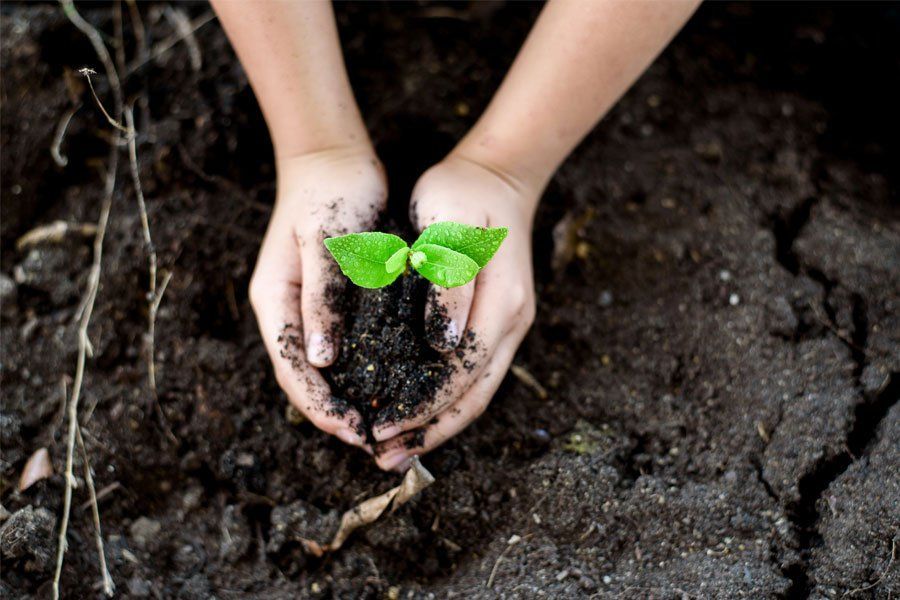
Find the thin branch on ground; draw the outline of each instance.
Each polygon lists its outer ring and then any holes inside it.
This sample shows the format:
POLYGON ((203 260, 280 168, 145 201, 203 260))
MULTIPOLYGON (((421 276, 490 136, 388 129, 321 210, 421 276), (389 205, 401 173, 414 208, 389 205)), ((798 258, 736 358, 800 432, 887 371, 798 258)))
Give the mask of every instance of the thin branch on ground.
POLYGON ((158 261, 150 230, 148 214, 140 180, 137 158, 133 111, 132 107, 125 108, 125 117, 127 128, 130 133, 128 140, 129 161, 132 178, 140 214, 144 242, 148 252, 149 268, 149 290, 148 299, 152 305, 156 297, 158 261))
MULTIPOLYGON (((75 440, 81 435, 78 420, 78 406, 82 390, 86 360, 91 347, 88 335, 88 330, 98 292, 101 273, 103 246, 114 194, 118 167, 118 154, 119 136, 114 136, 110 143, 110 151, 101 206, 93 248, 93 259, 83 300, 79 308, 77 341, 78 347, 76 368, 68 411, 69 427, 68 431, 63 512, 60 524, 55 572, 52 584, 52 596, 55 600, 59 598, 61 574, 67 545, 67 532, 71 511, 72 491, 76 484, 73 469, 75 440)), ((120 119, 124 106, 123 97, 118 75, 99 31, 81 17, 71 0, 60 0, 64 13, 74 26, 87 36, 106 72, 114 100, 114 112, 120 119)), ((119 122, 106 112, 95 93, 89 77, 89 85, 102 111, 113 124, 119 122)), ((102 566, 104 574, 108 576, 104 558, 102 566)))
POLYGON ((75 486, 75 479, 72 471, 75 441, 79 430, 77 414, 84 376, 85 365, 89 348, 88 329, 98 291, 101 272, 103 243, 108 223, 112 202, 118 164, 118 153, 117 144, 112 144, 110 150, 109 164, 105 184, 104 195, 94 243, 93 262, 89 273, 88 282, 79 323, 77 338, 78 342, 78 354, 71 399, 69 401, 68 414, 69 428, 68 432, 63 510, 59 533, 56 567, 53 583, 53 599, 59 599, 59 584, 67 542, 66 537, 71 508, 72 491, 75 486))
POLYGON ((145 246, 147 250, 149 263, 148 318, 148 337, 147 344, 148 378, 152 401, 164 431, 169 440, 175 443, 177 439, 169 428, 168 423, 159 403, 155 362, 155 330, 157 313, 164 293, 171 278, 171 273, 167 273, 161 286, 157 287, 158 258, 152 239, 149 222, 149 218, 140 180, 136 149, 136 136, 134 130, 133 107, 129 106, 125 108, 125 118, 128 129, 132 132, 128 139, 129 161, 132 178, 139 209, 145 246))
POLYGON ((155 299, 157 278, 157 257, 150 230, 148 214, 140 180, 137 158, 133 111, 132 107, 125 108, 125 118, 127 125, 127 129, 131 134, 128 139, 129 161, 132 178, 138 203, 144 240, 149 255, 150 283, 149 297, 151 302, 155 299))
POLYGON ((539 399, 544 400, 548 399, 548 392, 544 387, 530 371, 520 365, 512 364, 510 370, 514 376, 518 378, 522 383, 528 387, 537 395, 539 399))
POLYGON ((126 59, 125 54, 123 13, 121 4, 122 0, 116 0, 113 4, 113 17, 115 48, 115 61, 117 72, 124 72, 126 59))
MULTIPOLYGON (((122 487, 121 482, 115 481, 105 486, 96 492, 96 503, 98 503, 111 494, 122 487)), ((95 499, 90 499, 84 502, 79 508, 79 510, 84 510, 93 505, 95 499)))
POLYGON ((95 236, 97 229, 95 223, 81 223, 58 220, 31 229, 16 240, 16 249, 20 252, 38 245, 49 244, 57 244, 62 242, 69 236, 77 236, 91 238, 95 236))
POLYGON ((519 543, 524 541, 533 536, 534 535, 530 533, 523 536, 512 536, 507 542, 506 546, 498 556, 489 575, 489 577, 485 585, 490 590, 493 586, 494 581, 499 569, 500 564, 512 548, 519 543))
MULTIPOLYGON (((162 41, 155 46, 153 52, 147 57, 142 59, 140 58, 130 64, 125 74, 126 77, 130 76, 136 71, 148 63, 158 58, 170 50, 176 45, 186 39, 185 36, 179 33, 168 38, 162 41)), ((202 15, 192 22, 189 32, 191 35, 195 33, 204 26, 216 18, 216 15, 211 11, 202 15)))
POLYGON ((97 548, 104 592, 108 597, 112 597, 115 590, 115 586, 110 575, 106 562, 97 497, 90 465, 90 461, 81 431, 81 426, 76 426, 77 441, 81 451, 83 463, 85 481, 88 489, 93 518, 95 533, 95 541, 97 548))
MULTIPOLYGON (((137 61, 149 61, 149 47, 147 41, 146 29, 139 9, 135 0, 127 0, 137 51, 137 61)), ((140 121, 146 129, 149 125, 150 121, 149 102, 147 91, 147 83, 145 74, 142 89, 138 97, 137 103, 140 108, 140 121)), ((127 73, 127 68, 123 68, 123 73, 127 73)))
POLYGON ((185 11, 179 8, 174 8, 170 5, 166 5, 163 13, 167 20, 171 23, 178 33, 182 37, 187 48, 192 68, 195 72, 199 72, 202 68, 202 55, 193 30, 191 21, 185 11))
POLYGON ((50 152, 53 159, 56 164, 61 167, 65 167, 68 163, 68 158, 61 153, 61 146, 63 141, 69 124, 72 118, 80 108, 80 104, 67 110, 61 118, 55 132, 54 138, 50 148, 50 152))
MULTIPOLYGON (((105 70, 114 101, 114 114, 121 115, 124 107, 124 98, 118 73, 107 48, 99 31, 82 17, 75 7, 72 0, 60 0, 65 14, 72 23, 87 36, 105 70)), ((124 127, 105 110, 96 93, 89 75, 96 72, 89 69, 83 69, 79 71, 87 77, 89 86, 94 97, 102 112, 110 123, 118 129, 125 131, 124 127)))
POLYGON ((129 129, 124 126, 107 112, 96 92, 92 82, 91 75, 96 74, 95 70, 88 68, 83 68, 78 71, 88 80, 89 88, 97 105, 110 124, 117 129, 129 135, 130 135, 129 129))

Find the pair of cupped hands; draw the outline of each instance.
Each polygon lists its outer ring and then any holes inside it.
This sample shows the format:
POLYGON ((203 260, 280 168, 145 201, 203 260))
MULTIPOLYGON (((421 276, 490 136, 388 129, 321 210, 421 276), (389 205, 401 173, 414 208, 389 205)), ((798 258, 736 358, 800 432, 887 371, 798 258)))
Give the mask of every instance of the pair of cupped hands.
MULTIPOLYGON (((423 410, 400 422, 376 424, 372 432, 376 444, 368 444, 358 411, 336 410, 328 385, 319 370, 333 363, 340 346, 341 316, 333 312, 330 294, 346 285, 322 241, 327 237, 372 230, 387 201, 387 182, 384 168, 371 148, 348 147, 277 159, 277 199, 250 285, 250 299, 278 382, 292 404, 316 427, 370 453, 381 469, 404 471, 413 455, 426 453, 460 432, 484 411, 504 376, 535 315, 531 251, 532 216, 540 193, 493 167, 455 151, 420 177, 410 198, 410 217, 418 231, 437 221, 454 221, 475 226, 508 227, 508 236, 492 260, 472 282, 460 287, 434 289, 434 301, 445 307, 448 320, 443 338, 428 341, 458 367, 423 410), (476 350, 460 359, 453 351, 468 330, 473 331, 476 350), (296 341, 294 349, 285 346, 285 335, 296 341), (474 368, 462 368, 462 360, 475 362, 474 368), (418 436, 419 444, 409 444, 412 436, 418 436)), ((435 305, 427 303, 425 319, 435 305)))

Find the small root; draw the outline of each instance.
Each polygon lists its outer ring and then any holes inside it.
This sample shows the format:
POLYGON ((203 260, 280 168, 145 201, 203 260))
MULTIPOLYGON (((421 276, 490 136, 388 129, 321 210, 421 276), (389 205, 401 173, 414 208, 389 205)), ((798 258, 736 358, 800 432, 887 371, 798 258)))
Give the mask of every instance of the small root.
POLYGON ((164 15, 169 21, 183 39, 187 49, 193 71, 198 72, 202 69, 202 55, 193 30, 192 24, 188 16, 184 10, 167 5, 164 10, 164 15))
POLYGON ((46 243, 61 243, 68 235, 75 235, 83 237, 94 237, 97 232, 97 225, 93 223, 74 223, 58 220, 51 223, 39 226, 22 235, 16 242, 16 248, 18 252, 46 243))
POLYGON ((50 148, 51 155, 55 163, 60 167, 65 167, 68 163, 68 158, 61 153, 61 146, 63 141, 69 124, 76 112, 80 109, 80 104, 67 110, 61 118, 56 130, 53 141, 50 148))
MULTIPOLYGON (((180 33, 168 38, 158 43, 154 48, 150 55, 142 58, 140 57, 128 66, 125 76, 128 77, 148 63, 155 60, 163 55, 185 39, 184 35, 180 33)), ((194 34, 201 28, 216 18, 214 13, 210 11, 199 17, 191 23, 189 33, 194 34)))
POLYGON ((519 379, 522 383, 528 387, 542 400, 546 400, 548 397, 548 393, 546 389, 527 369, 521 366, 514 364, 510 366, 510 370, 515 377, 519 379))

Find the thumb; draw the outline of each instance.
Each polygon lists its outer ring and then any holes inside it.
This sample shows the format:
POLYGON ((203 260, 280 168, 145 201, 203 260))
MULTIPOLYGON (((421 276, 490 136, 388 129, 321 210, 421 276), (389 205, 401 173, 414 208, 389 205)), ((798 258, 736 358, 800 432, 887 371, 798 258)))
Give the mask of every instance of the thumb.
POLYGON ((449 352, 456 348, 459 343, 466 328, 475 288, 475 280, 455 288, 448 289, 432 285, 428 295, 425 311, 425 327, 426 339, 433 348, 441 352, 449 352))
POLYGON ((301 310, 307 360, 312 365, 319 368, 331 365, 336 358, 340 342, 341 317, 337 310, 338 302, 343 294, 345 283, 339 275, 338 267, 327 253, 321 238, 325 236, 318 236, 303 245, 302 258, 301 310))
MULTIPOLYGON (((469 315, 475 292, 476 279, 462 286, 448 289, 432 285, 429 292, 425 310, 425 334, 429 345, 439 352, 449 352, 455 349, 461 341, 467 326, 469 315)), ((417 201, 417 221, 416 225, 420 232, 433 223, 445 221, 451 221, 481 227, 488 225, 485 215, 468 214, 458 205, 449 205, 445 202, 431 203, 417 201), (430 204, 431 210, 424 209, 430 204)))

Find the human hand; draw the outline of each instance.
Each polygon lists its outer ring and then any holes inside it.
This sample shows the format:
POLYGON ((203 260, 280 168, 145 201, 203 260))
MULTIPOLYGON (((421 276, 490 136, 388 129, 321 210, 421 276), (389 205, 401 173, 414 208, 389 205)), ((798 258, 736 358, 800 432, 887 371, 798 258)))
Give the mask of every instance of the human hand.
POLYGON ((371 229, 386 203, 387 187, 383 168, 370 147, 329 150, 278 160, 277 198, 251 281, 249 295, 267 351, 272 361, 277 381, 293 405, 317 427, 349 444, 367 449, 361 416, 356 410, 333 399, 328 386, 318 369, 332 364, 338 351, 341 320, 333 305, 342 292, 345 281, 322 243, 326 237, 371 229))
POLYGON ((452 155, 428 170, 419 180, 413 192, 410 208, 411 221, 420 231, 434 222, 453 221, 476 226, 508 227, 509 234, 494 257, 472 282, 456 288, 432 288, 426 310, 426 329, 432 333, 430 343, 437 349, 447 353, 453 369, 450 379, 420 411, 401 422, 375 423, 373 436, 379 443, 375 452, 376 461, 382 469, 404 469, 411 456, 426 453, 458 433, 484 411, 502 380, 517 349, 534 319, 535 311, 531 251, 532 218, 540 192, 499 171, 458 154, 452 155), (422 444, 408 448, 411 439, 418 436, 422 444))

